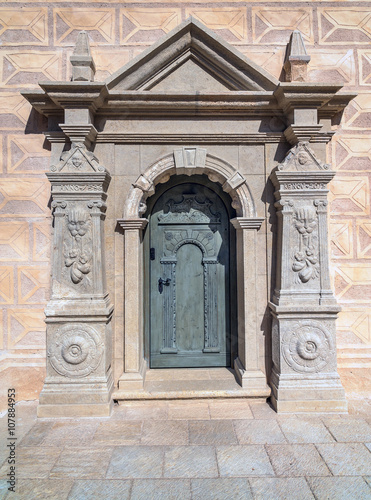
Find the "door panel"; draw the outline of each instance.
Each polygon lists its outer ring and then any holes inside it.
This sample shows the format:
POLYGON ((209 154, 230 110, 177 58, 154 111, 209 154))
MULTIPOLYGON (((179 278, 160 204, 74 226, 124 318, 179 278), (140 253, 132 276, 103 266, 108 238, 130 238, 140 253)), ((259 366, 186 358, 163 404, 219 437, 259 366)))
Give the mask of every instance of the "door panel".
POLYGON ((229 285, 229 217, 223 202, 215 192, 200 184, 186 183, 171 188, 160 196, 154 206, 150 219, 150 326, 150 364, 151 368, 162 367, 230 366, 229 285))

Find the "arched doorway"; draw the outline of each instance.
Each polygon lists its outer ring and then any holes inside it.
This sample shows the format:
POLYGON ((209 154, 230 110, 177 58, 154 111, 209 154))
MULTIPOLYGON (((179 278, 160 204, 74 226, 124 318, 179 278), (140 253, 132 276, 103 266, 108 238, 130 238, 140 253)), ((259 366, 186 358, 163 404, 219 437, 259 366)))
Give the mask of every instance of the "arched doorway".
POLYGON ((148 299, 145 304, 146 325, 145 329, 148 345, 149 364, 151 368, 231 366, 231 334, 235 327, 231 310, 231 299, 235 294, 234 263, 230 261, 233 253, 235 233, 229 222, 235 213, 228 198, 216 184, 209 181, 206 176, 195 175, 191 177, 176 176, 159 190, 149 203, 148 214, 149 223, 145 235, 146 250, 144 257, 147 262, 148 270, 146 284, 148 299))

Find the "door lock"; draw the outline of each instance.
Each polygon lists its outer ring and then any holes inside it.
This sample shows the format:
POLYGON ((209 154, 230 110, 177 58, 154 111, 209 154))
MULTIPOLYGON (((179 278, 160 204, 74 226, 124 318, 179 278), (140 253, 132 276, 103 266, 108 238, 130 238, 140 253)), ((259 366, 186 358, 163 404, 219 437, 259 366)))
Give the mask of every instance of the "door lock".
POLYGON ((159 292, 161 295, 163 291, 163 286, 169 286, 171 281, 171 279, 169 278, 165 279, 159 278, 158 282, 158 286, 159 292))

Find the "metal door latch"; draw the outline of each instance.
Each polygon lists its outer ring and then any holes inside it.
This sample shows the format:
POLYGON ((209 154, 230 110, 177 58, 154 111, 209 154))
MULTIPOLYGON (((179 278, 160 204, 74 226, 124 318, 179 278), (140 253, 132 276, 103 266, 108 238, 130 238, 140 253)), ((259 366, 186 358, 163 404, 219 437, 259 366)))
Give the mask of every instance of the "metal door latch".
POLYGON ((171 279, 169 278, 165 279, 159 278, 158 283, 158 287, 160 295, 163 291, 163 286, 169 286, 171 281, 171 279))

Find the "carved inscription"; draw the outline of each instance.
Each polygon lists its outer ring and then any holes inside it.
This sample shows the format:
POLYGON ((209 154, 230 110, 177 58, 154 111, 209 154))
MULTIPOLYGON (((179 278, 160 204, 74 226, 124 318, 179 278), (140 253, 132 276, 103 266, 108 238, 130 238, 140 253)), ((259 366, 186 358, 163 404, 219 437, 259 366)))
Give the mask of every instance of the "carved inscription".
POLYGON ((317 240, 313 237, 313 233, 317 228, 318 223, 316 211, 314 207, 306 207, 295 210, 294 219, 294 225, 299 234, 299 246, 294 255, 294 261, 292 265, 292 269, 297 274, 298 282, 306 283, 311 280, 319 277, 319 268, 317 244, 317 240))
POLYGON ((319 372, 325 368, 329 361, 334 350, 333 342, 330 332, 319 322, 311 320, 301 321, 294 325, 293 329, 289 331, 284 335, 282 344, 284 357, 288 365, 294 370, 298 372, 319 372))
POLYGON ((65 325, 58 329, 53 336, 51 343, 48 349, 48 357, 51 364, 55 371, 61 375, 71 378, 78 377, 84 377, 96 370, 102 357, 104 346, 97 331, 89 325, 81 324, 72 324, 70 325, 65 325))
POLYGON ((82 192, 87 191, 91 192, 91 191, 95 192, 101 190, 101 185, 97 184, 81 185, 78 184, 74 185, 70 185, 64 184, 59 187, 60 191, 67 192, 82 192))
POLYGON ((326 185, 325 183, 313 182, 292 182, 288 183, 284 183, 283 185, 283 189, 286 190, 305 190, 309 189, 320 190, 326 189, 326 185))

